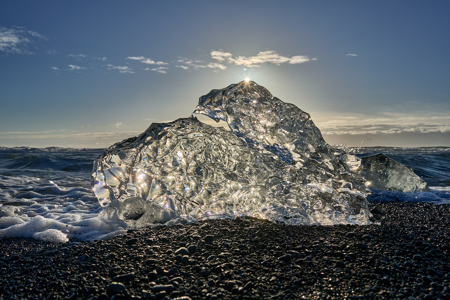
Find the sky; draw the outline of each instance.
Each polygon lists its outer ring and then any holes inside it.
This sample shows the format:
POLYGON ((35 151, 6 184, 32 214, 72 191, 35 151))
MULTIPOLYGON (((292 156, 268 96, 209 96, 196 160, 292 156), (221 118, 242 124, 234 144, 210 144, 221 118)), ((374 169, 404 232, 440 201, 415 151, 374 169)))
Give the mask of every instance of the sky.
MULTIPOLYGON (((292 103, 308 113, 329 144, 345 144, 350 147, 369 146, 450 146, 450 1, 383 0, 371 1, 286 1, 118 1, 114 0, 100 1, 28 1, 0 1, 0 146, 104 148, 129 137, 138 135, 155 122, 166 122, 190 116, 196 107, 199 97, 214 89, 224 88, 247 77, 266 88, 282 101, 292 103)), ((213 123, 203 116, 200 121, 213 123)))

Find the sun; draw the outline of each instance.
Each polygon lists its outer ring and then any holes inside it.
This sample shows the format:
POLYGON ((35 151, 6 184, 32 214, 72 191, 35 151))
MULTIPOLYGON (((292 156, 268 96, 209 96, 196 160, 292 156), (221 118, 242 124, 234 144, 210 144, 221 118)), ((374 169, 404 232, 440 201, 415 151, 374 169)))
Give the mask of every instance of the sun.
POLYGON ((249 77, 245 77, 244 80, 247 84, 248 83, 250 82, 250 78, 249 77))

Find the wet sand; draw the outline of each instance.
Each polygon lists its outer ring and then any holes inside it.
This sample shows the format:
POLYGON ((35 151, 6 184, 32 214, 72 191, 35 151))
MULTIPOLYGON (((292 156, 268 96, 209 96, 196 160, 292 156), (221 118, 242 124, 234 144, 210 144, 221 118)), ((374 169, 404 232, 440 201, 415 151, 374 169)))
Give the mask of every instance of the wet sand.
POLYGON ((71 241, 64 244, 51 244, 30 239, 16 238, 0 239, 0 299, 235 299, 403 299, 412 297, 418 299, 450 299, 450 205, 436 205, 425 203, 379 203, 370 205, 376 216, 383 217, 379 225, 359 226, 288 226, 247 218, 231 220, 210 220, 187 225, 165 226, 137 231, 130 231, 126 234, 106 241, 84 242, 71 241))

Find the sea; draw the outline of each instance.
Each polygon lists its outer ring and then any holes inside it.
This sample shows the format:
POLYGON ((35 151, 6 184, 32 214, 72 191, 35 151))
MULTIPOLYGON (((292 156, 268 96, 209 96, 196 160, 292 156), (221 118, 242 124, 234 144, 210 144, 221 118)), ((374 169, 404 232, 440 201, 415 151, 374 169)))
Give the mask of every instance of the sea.
MULTIPOLYGON (((14 147, 0 147, 0 237, 26 237, 51 242, 67 242, 71 240, 89 241, 99 239, 108 239, 127 232, 127 224, 120 222, 111 222, 98 202, 91 188, 91 179, 93 162, 105 149, 81 149, 50 147, 46 148, 14 147)), ((401 148, 397 147, 365 147, 348 150, 359 157, 381 153, 409 167, 428 184, 428 191, 410 193, 379 191, 375 191, 367 198, 369 202, 385 201, 398 202, 402 201, 417 202, 428 202, 438 205, 450 205, 450 147, 401 148)))

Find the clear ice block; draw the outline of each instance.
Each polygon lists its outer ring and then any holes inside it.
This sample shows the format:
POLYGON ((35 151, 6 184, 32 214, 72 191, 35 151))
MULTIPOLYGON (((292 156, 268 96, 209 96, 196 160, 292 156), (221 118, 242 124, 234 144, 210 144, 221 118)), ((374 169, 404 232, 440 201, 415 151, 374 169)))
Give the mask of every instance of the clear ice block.
POLYGON ((225 120, 232 131, 205 125, 194 117, 179 119, 170 123, 153 124, 140 135, 115 144, 109 148, 95 161, 92 181, 95 194, 110 216, 123 220, 131 226, 140 227, 153 224, 226 217, 249 216, 287 224, 368 224, 370 215, 366 198, 367 190, 364 179, 356 172, 361 160, 342 149, 338 149, 327 144, 308 114, 292 104, 286 103, 272 96, 269 91, 253 82, 241 82, 220 90, 214 90, 201 98, 195 112, 204 114, 216 120, 225 120))
POLYGON ((424 191, 428 188, 426 182, 417 175, 416 175, 412 169, 392 159, 385 155, 380 153, 372 156, 362 157, 362 163, 358 170, 366 179, 370 183, 370 187, 377 190, 397 191, 406 192, 424 191))

